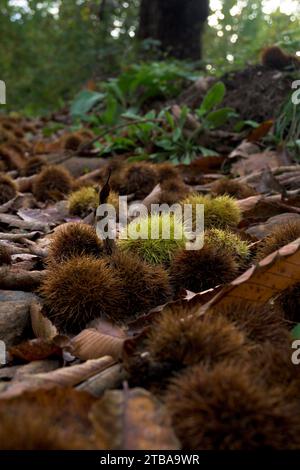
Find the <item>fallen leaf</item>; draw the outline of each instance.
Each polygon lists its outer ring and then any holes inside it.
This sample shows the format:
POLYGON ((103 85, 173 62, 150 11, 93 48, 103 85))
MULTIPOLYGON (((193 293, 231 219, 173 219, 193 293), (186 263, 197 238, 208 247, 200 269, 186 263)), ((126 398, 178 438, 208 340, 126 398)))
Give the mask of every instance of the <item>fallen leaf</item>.
POLYGON ((259 224, 251 226, 245 231, 252 236, 254 236, 258 239, 262 239, 271 233, 278 225, 286 224, 286 223, 300 221, 300 214, 288 213, 283 213, 270 218, 264 223, 259 224))
POLYGON ((27 362, 36 361, 48 358, 54 356, 61 356, 62 352, 60 348, 51 342, 44 339, 39 338, 37 339, 29 340, 12 347, 8 351, 9 355, 14 359, 15 358, 20 359, 27 362))
POLYGON ((55 337, 58 333, 56 328, 49 319, 45 317, 42 313, 42 306, 37 301, 33 301, 30 306, 30 312, 31 322, 32 328, 34 333, 37 338, 41 338, 46 340, 50 340, 55 337))
POLYGON ((85 363, 68 367, 60 368, 50 372, 34 374, 27 379, 21 382, 14 383, 6 390, 0 394, 0 399, 12 397, 20 395, 26 390, 49 389, 55 387, 63 387, 74 386, 84 381, 109 367, 116 362, 109 356, 106 356, 100 359, 86 361, 85 363))
POLYGON ((125 335, 122 337, 118 337, 103 333, 94 329, 90 328, 84 330, 72 339, 65 349, 74 356, 82 360, 94 359, 108 355, 114 357, 115 359, 119 359, 122 353, 123 345, 126 338, 125 335))
POLYGON ((0 400, 0 450, 48 450, 95 449, 92 424, 87 415, 95 401, 91 395, 68 388, 64 389, 57 389, 29 391, 20 396, 0 400))
POLYGON ((258 153, 260 149, 259 146, 246 140, 244 140, 229 154, 228 158, 230 159, 239 158, 243 158, 247 159, 250 155, 258 153))
POLYGON ((242 176, 249 175, 256 172, 267 169, 271 169, 278 168, 281 164, 280 158, 278 153, 273 151, 265 151, 260 153, 255 153, 247 156, 247 158, 243 158, 234 163, 231 167, 231 173, 235 176, 242 176))
POLYGON ((278 295, 283 291, 300 281, 300 238, 285 246, 271 254, 256 265, 252 265, 248 270, 221 290, 215 297, 199 309, 199 314, 202 315, 212 307, 218 306, 219 307, 232 303, 232 301, 238 299, 242 301, 257 303, 266 303, 273 297, 278 295))
POLYGON ((274 121, 273 120, 269 120, 260 124, 258 127, 251 131, 251 132, 247 138, 248 142, 256 142, 261 140, 268 134, 272 127, 274 123, 274 121))
POLYGON ((139 388, 129 390, 126 388, 122 391, 111 391, 105 392, 103 399, 94 404, 90 413, 90 417, 94 425, 96 433, 96 438, 105 443, 106 449, 121 450, 174 450, 179 449, 179 444, 172 429, 169 416, 164 407, 157 399, 146 390, 139 388))

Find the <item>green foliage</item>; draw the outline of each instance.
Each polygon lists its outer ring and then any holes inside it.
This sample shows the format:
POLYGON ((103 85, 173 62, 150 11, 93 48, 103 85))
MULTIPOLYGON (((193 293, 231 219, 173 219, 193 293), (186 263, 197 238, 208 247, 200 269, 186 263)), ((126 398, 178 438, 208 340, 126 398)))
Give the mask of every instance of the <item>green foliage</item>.
MULTIPOLYGON (((138 16, 140 0, 125 2, 119 0, 95 2, 91 0, 25 0, 21 2, 0 0, 1 32, 0 58, 1 64, 1 79, 6 81, 8 93, 7 110, 24 110, 29 114, 56 109, 75 96, 88 80, 100 81, 107 77, 116 77, 123 70, 122 79, 112 78, 106 89, 99 91, 107 94, 102 115, 104 124, 113 124, 129 106, 136 111, 155 98, 175 96, 183 80, 194 78, 193 69, 185 64, 176 63, 170 64, 162 62, 139 63, 141 55, 145 59, 155 60, 157 43, 151 39, 139 44, 135 37, 138 26, 138 16)), ((296 4, 294 12, 269 11, 271 0, 260 2, 249 2, 233 0, 221 0, 210 4, 212 9, 204 39, 204 57, 208 72, 221 75, 228 69, 242 67, 247 63, 257 63, 259 52, 266 44, 277 44, 283 46, 291 52, 299 51, 300 31, 297 25, 300 15, 300 7, 296 4)), ((281 2, 280 9, 285 11, 287 2, 281 2)), ((213 120, 222 119, 219 113, 213 120)))
MULTIPOLYGON (((123 122, 127 129, 115 134, 111 133, 107 135, 105 145, 98 145, 102 155, 118 152, 135 151, 129 161, 140 161, 148 158, 157 162, 170 161, 175 164, 181 163, 188 164, 200 155, 209 156, 216 156, 216 152, 201 145, 201 137, 206 131, 215 129, 227 123, 229 119, 236 115, 231 108, 217 108, 221 103, 226 92, 223 82, 218 82, 208 91, 199 109, 194 113, 187 107, 181 107, 179 115, 175 117, 168 107, 159 112, 151 111, 143 115, 135 113, 130 106, 124 113, 120 115, 117 123, 123 122), (193 131, 187 131, 188 122, 191 118, 196 126, 193 131)), ((121 100, 126 105, 126 98, 121 94, 122 99, 112 98, 115 102, 114 110, 122 106, 121 100)), ((109 109, 99 110, 98 125, 103 124, 103 115, 107 116, 109 109)), ((105 102, 101 101, 100 107, 105 102)), ((94 133, 98 133, 96 128, 94 133)))
POLYGON ((296 159, 300 161, 300 106, 293 103, 290 95, 288 99, 282 108, 281 112, 276 122, 273 137, 276 145, 285 146, 296 159))
POLYGON ((73 117, 85 118, 88 112, 93 108, 98 115, 99 124, 112 125, 116 124, 122 115, 126 113, 128 117, 132 116, 141 111, 143 107, 146 103, 150 103, 154 100, 167 100, 177 95, 181 90, 184 84, 194 80, 199 77, 189 64, 171 61, 165 61, 134 64, 127 68, 116 78, 112 78, 102 82, 99 85, 100 92, 85 90, 78 94, 73 101, 71 108, 71 112, 73 117))
POLYGON ((212 10, 208 21, 209 26, 206 30, 204 41, 206 45, 205 52, 205 59, 207 66, 207 70, 214 74, 221 75, 227 70, 242 68, 248 63, 257 63, 260 52, 265 46, 276 44, 283 47, 292 53, 299 51, 300 31, 297 26, 300 16, 300 6, 295 4, 293 13, 289 11, 287 2, 281 2, 280 9, 273 6, 272 0, 251 2, 232 0, 220 0, 211 4, 212 10))

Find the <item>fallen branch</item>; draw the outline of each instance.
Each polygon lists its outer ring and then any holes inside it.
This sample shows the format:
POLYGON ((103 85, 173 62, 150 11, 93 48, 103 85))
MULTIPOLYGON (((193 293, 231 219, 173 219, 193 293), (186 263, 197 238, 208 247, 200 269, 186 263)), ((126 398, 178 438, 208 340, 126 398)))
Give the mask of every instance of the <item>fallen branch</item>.
POLYGON ((30 292, 36 289, 41 283, 44 277, 44 271, 27 271, 13 268, 9 267, 0 267, 0 289, 7 290, 13 290, 28 291, 30 292))
POLYGON ((30 222, 22 220, 18 217, 13 215, 7 214, 0 214, 0 223, 2 223, 6 225, 15 227, 23 229, 27 229, 32 231, 41 231, 45 232, 50 230, 49 229, 48 225, 43 223, 30 221, 30 222))
POLYGON ((127 377, 127 374, 123 367, 119 364, 115 364, 107 369, 92 377, 75 388, 81 391, 85 391, 99 398, 106 390, 118 388, 127 377))

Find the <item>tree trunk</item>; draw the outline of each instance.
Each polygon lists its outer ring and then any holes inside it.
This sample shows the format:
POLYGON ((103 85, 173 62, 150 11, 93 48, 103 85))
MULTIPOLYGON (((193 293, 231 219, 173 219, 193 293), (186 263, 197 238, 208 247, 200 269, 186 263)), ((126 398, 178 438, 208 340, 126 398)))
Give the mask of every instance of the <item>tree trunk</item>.
POLYGON ((203 29, 209 13, 209 0, 141 0, 140 13, 139 38, 143 40, 149 38, 160 41, 160 48, 162 52, 179 59, 186 59, 199 60, 202 56, 202 42, 201 40, 203 29))

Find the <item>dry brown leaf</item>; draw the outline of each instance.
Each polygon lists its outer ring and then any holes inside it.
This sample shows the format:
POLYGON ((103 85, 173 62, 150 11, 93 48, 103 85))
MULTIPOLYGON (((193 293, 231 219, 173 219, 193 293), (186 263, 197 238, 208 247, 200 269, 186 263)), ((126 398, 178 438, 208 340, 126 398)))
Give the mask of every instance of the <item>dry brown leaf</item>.
POLYGON ((125 387, 124 391, 110 391, 105 393, 103 399, 94 404, 91 411, 90 416, 96 431, 96 437, 101 443, 105 443, 106 449, 121 450, 174 450, 179 449, 179 444, 175 436, 171 426, 170 419, 163 405, 153 396, 147 391, 140 388, 129 390, 125 387))
POLYGON ((283 213, 270 218, 264 223, 254 225, 249 227, 245 232, 253 236, 254 236, 258 239, 262 239, 268 235, 279 225, 285 224, 289 222, 293 222, 300 221, 300 214, 288 213, 283 213))
POLYGON ((41 338, 46 340, 50 340, 54 338, 58 333, 56 328, 49 319, 45 317, 42 313, 42 306, 36 301, 31 302, 30 311, 31 323, 34 334, 37 338, 41 338))
POLYGON ((251 131, 251 132, 247 138, 248 142, 255 142, 259 141, 267 135, 275 122, 272 120, 267 120, 269 121, 262 122, 258 127, 251 131))
POLYGON ((64 389, 40 390, 26 392, 21 396, 0 400, 0 450, 53 450, 94 449, 93 429, 88 414, 95 400, 91 395, 68 388, 64 389))
POLYGON ((243 176, 251 174, 268 168, 272 169, 277 168, 281 165, 281 161, 280 156, 277 152, 271 151, 265 151, 260 153, 255 153, 247 156, 247 158, 243 158, 234 163, 231 167, 231 173, 236 176, 243 176))
POLYGON ((62 350, 52 342, 44 339, 39 338, 37 339, 29 340, 22 343, 16 346, 11 347, 8 351, 9 355, 13 358, 21 359, 22 360, 28 362, 43 360, 53 356, 62 356, 62 350))
POLYGON ((99 359, 89 360, 81 364, 68 367, 61 368, 51 372, 42 374, 36 374, 35 377, 42 380, 49 381, 57 385, 65 387, 68 386, 74 386, 86 380, 92 376, 106 369, 114 364, 115 362, 113 358, 109 356, 105 356, 99 359))
POLYGON ((265 197, 260 195, 254 196, 241 200, 237 201, 237 203, 243 213, 243 219, 254 219, 254 221, 262 221, 274 216, 279 215, 283 213, 291 213, 298 214, 300 213, 300 209, 284 202, 282 200, 280 195, 265 197))
POLYGON ((232 151, 228 157, 229 159, 238 158, 243 158, 247 159, 251 154, 257 154, 260 150, 259 146, 247 141, 248 140, 244 140, 232 151))
POLYGON ((93 328, 89 328, 84 330, 72 339, 65 349, 74 356, 82 360, 94 359, 108 355, 118 359, 120 358, 122 351, 124 342, 126 338, 125 335, 121 337, 114 336, 100 332, 93 328))
POLYGON ((253 266, 223 289, 214 298, 199 309, 199 314, 203 314, 213 306, 223 306, 231 303, 236 299, 249 302, 258 303, 266 303, 273 297, 278 295, 283 291, 300 281, 300 238, 283 247, 279 250, 271 254, 256 265, 253 266))
POLYGON ((50 372, 31 375, 31 377, 19 383, 14 383, 6 390, 0 394, 0 398, 7 398, 20 395, 26 390, 47 389, 55 387, 63 387, 74 386, 86 380, 92 376, 95 375, 116 363, 111 357, 105 356, 100 359, 90 360, 82 364, 61 368, 50 372))

